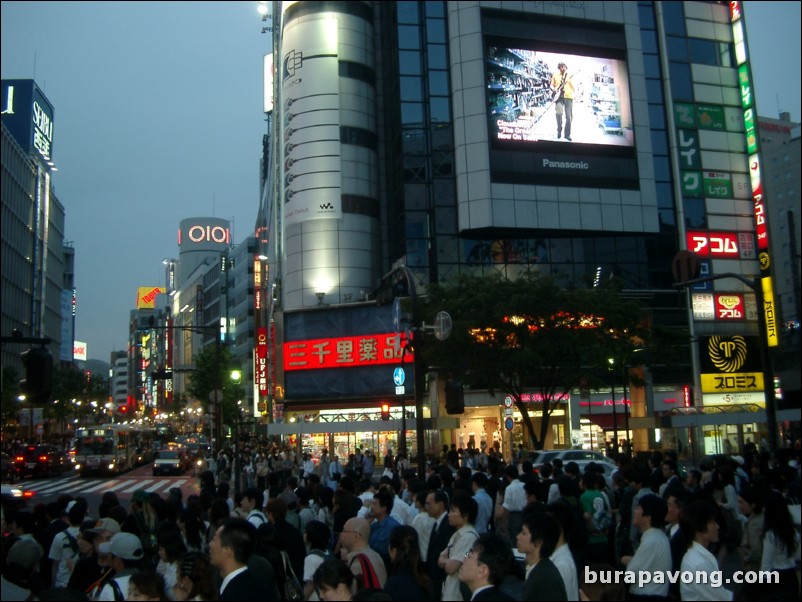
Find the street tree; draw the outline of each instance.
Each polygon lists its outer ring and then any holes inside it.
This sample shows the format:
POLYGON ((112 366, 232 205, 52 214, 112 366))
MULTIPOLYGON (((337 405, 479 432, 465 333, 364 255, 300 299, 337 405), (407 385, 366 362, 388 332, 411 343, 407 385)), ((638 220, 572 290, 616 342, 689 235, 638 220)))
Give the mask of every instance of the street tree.
POLYGON ((560 288, 549 278, 533 275, 513 281, 498 277, 483 278, 465 277, 453 284, 430 286, 423 302, 423 317, 431 324, 437 312, 445 310, 450 313, 453 325, 451 336, 444 341, 427 340, 422 347, 426 365, 438 367, 471 388, 485 388, 492 394, 511 395, 535 449, 542 449, 547 436, 551 414, 563 402, 567 403, 570 390, 586 383, 592 388, 599 383, 599 368, 606 367, 609 357, 624 357, 627 350, 647 344, 644 311, 637 302, 623 298, 614 283, 590 288, 560 288), (539 393, 537 402, 525 403, 521 397, 526 390, 539 393), (541 417, 539 433, 535 432, 532 414, 541 417))
POLYGON ((223 424, 233 424, 237 418, 237 401, 244 399, 245 391, 241 382, 232 381, 231 373, 232 369, 240 369, 229 348, 223 345, 218 346, 212 345, 204 348, 193 357, 194 369, 191 374, 190 381, 187 391, 191 397, 199 400, 205 413, 209 413, 210 395, 213 391, 218 390, 222 392, 221 412, 223 424))

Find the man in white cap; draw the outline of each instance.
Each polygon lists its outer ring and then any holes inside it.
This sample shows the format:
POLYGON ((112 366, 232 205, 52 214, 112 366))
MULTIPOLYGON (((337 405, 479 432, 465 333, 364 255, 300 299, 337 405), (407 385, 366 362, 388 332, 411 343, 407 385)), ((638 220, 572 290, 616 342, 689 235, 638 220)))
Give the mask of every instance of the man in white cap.
POLYGON ((127 595, 129 582, 131 575, 137 572, 144 555, 143 547, 139 537, 130 533, 117 533, 107 542, 100 544, 99 549, 99 554, 111 554, 108 565, 115 569, 115 576, 105 585, 100 594, 99 601, 106 601, 125 600, 127 595))
POLYGON ((56 534, 49 550, 49 558, 52 562, 52 571, 51 582, 54 587, 66 587, 79 556, 79 551, 77 539, 80 530, 80 526, 86 516, 86 505, 72 500, 67 506, 69 525, 67 529, 56 534))

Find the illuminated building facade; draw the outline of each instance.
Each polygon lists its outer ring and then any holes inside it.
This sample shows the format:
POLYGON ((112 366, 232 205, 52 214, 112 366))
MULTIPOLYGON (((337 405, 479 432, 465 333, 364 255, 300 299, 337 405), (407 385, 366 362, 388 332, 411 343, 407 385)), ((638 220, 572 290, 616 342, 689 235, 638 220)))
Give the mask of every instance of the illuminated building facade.
MULTIPOLYGON (((348 327, 347 305, 365 301, 384 275, 400 264, 411 270, 419 289, 465 275, 540 273, 568 286, 619 278, 626 294, 643 300, 655 324, 688 329, 692 340, 685 364, 653 365, 646 375, 648 385, 623 402, 631 413, 635 449, 686 446, 691 430, 699 450, 716 453, 766 436, 761 348, 779 343, 771 280, 769 203, 760 175, 760 148, 741 2, 585 2, 516 3, 454 2, 272 2, 272 38, 271 139, 265 158, 276 170, 265 174, 264 216, 271 268, 267 289, 275 290, 275 403, 269 421, 293 417, 305 427, 272 425, 267 432, 315 436, 337 429, 321 422, 339 419, 358 441, 353 421, 365 420, 364 431, 401 429, 397 412, 389 425, 375 422, 382 396, 366 396, 350 383, 348 368, 326 366, 338 349, 346 363, 355 337, 394 332, 391 323, 374 332, 358 320, 348 327), (769 310, 759 311, 754 289, 738 279, 722 278, 694 285, 687 293, 673 289, 672 258, 683 249, 699 255, 703 277, 733 273, 760 284, 769 310), (320 371, 311 386, 293 387, 288 344, 316 350, 320 371), (715 356, 738 347, 749 359, 736 366, 715 356), (342 388, 328 390, 323 384, 337 381, 342 388)), ((466 412, 454 427, 445 421, 440 383, 427 390, 433 429, 451 429, 444 443, 504 439, 499 400, 476 390, 466 397, 466 412)), ((583 410, 578 398, 567 403, 546 446, 562 446, 580 424, 604 438, 613 430, 608 400, 593 391, 583 410)), ((395 440, 389 435, 378 444, 388 446, 395 440)))
MULTIPOLYGON (((52 157, 55 128, 53 106, 33 80, 3 80, 0 84, 2 111, 2 220, 1 252, 2 303, 0 330, 5 337, 18 330, 24 337, 51 338, 49 349, 54 361, 72 361, 73 336, 72 319, 74 292, 74 249, 65 243, 65 209, 54 193, 52 179, 55 166, 52 157), (65 330, 63 320, 69 322, 65 330)), ((16 368, 19 375, 24 373, 18 356, 29 347, 25 345, 3 344, 2 349, 2 365, 16 368)))

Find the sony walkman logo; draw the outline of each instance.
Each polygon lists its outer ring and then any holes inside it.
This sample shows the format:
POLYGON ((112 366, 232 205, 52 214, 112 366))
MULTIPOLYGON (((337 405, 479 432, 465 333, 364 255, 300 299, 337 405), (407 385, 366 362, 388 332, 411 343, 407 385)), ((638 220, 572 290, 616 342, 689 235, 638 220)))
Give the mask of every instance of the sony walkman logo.
POLYGON ((334 210, 334 206, 330 203, 326 203, 319 205, 319 207, 322 211, 333 210, 334 210))
POLYGON ((744 336, 734 335, 732 336, 711 336, 708 342, 708 354, 711 361, 714 366, 721 371, 730 373, 737 372, 744 364, 747 358, 747 344, 744 336))

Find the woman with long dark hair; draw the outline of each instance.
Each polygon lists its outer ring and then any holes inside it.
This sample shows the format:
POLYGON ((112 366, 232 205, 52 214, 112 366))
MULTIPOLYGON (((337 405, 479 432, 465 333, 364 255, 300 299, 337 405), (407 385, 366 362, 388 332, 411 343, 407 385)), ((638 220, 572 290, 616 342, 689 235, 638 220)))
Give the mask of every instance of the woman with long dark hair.
POLYGON ((796 562, 799 558, 800 550, 800 535, 795 529, 787 503, 784 497, 777 492, 771 492, 765 501, 763 548, 760 570, 765 571, 775 571, 779 573, 779 583, 767 584, 764 592, 768 591, 789 596, 789 599, 797 599, 799 584, 796 567, 796 562))
POLYGON ((383 588, 394 600, 433 600, 431 589, 431 582, 421 559, 419 541, 417 531, 411 526, 402 525, 394 528, 391 532, 388 546, 391 563, 390 574, 383 588))

